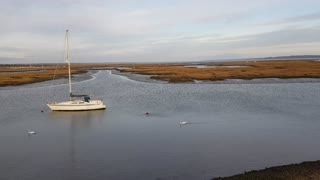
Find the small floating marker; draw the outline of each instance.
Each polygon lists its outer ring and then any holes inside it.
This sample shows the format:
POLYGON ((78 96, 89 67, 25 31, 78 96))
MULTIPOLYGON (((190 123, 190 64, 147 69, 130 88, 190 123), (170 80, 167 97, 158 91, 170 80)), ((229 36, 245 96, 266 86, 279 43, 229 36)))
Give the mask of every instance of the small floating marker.
POLYGON ((184 125, 191 124, 189 122, 185 121, 180 121, 179 124, 180 128, 184 125))
POLYGON ((149 115, 149 112, 146 112, 145 115, 149 115))
POLYGON ((181 125, 185 125, 190 123, 185 121, 184 121, 180 121, 179 124, 181 125))
POLYGON ((28 130, 28 135, 30 136, 31 135, 35 135, 37 133, 34 131, 28 130))
POLYGON ((41 112, 44 112, 44 110, 41 110, 41 112))

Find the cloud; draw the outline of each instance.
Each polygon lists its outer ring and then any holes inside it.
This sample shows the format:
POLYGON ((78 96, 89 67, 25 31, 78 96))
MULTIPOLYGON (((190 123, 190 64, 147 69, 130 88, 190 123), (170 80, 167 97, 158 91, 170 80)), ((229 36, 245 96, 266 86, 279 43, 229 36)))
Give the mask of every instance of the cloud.
POLYGON ((301 23, 306 23, 308 21, 320 21, 320 12, 313 12, 315 13, 301 15, 299 16, 290 17, 275 21, 271 22, 269 22, 261 24, 259 25, 279 25, 284 24, 301 23))
POLYGON ((208 54, 207 59, 220 58, 255 58, 260 57, 279 56, 283 56, 283 54, 290 55, 301 55, 305 54, 312 55, 318 55, 319 53, 317 49, 320 45, 319 41, 314 43, 300 43, 294 44, 276 45, 265 47, 248 47, 238 48, 231 51, 226 50, 213 52, 207 52, 208 54))
POLYGON ((320 28, 295 28, 293 29, 283 29, 275 31, 258 34, 255 34, 237 37, 221 38, 222 42, 220 43, 229 43, 229 47, 244 47, 242 46, 251 47, 262 47, 269 46, 286 44, 307 43, 320 42, 320 38, 319 34, 320 32, 320 28))
MULTIPOLYGON (((318 35, 320 32, 320 28, 305 28, 303 29, 284 29, 270 32, 238 36, 230 36, 211 34, 205 34, 197 36, 178 36, 170 38, 149 39, 132 42, 113 44, 106 46, 102 44, 98 44, 82 43, 82 40, 75 40, 71 39, 71 55, 74 62, 107 62, 154 61, 191 61, 216 58, 226 58, 249 57, 270 56, 276 54, 281 55, 280 51, 287 55, 292 55, 287 53, 294 51, 298 54, 304 54, 317 51, 315 46, 309 46, 310 50, 301 46, 320 42, 320 38, 318 35), (300 44, 299 48, 295 48, 297 44, 300 44), (277 47, 288 47, 287 49, 277 47), (269 55, 265 52, 271 53, 269 55), (288 48, 291 47, 292 51, 288 48)), ((37 37, 37 41, 26 40, 32 42, 29 46, 38 48, 28 48, 28 43, 22 49, 18 49, 20 53, 14 51, 14 49, 7 48, 7 52, 6 57, 24 58, 26 60, 41 60, 45 58, 55 62, 64 62, 63 55, 63 43, 52 38, 50 46, 46 45, 46 41, 45 37, 37 37), (26 48, 28 53, 22 53, 26 48), (57 47, 61 44, 60 51, 57 47)), ((18 41, 18 36, 15 40, 18 41)))
POLYGON ((0 47, 0 52, 19 52, 24 51, 24 49, 15 47, 0 47))
MULTIPOLYGON (((296 0, 261 0, 257 1, 249 0, 227 0, 223 1, 217 0, 175 0, 171 1, 127 0, 120 1, 112 0, 101 1, 97 0, 58 0, 54 1, 38 0, 31 1, 23 0, 1 0, 0 5, 0 57, 23 59, 23 61, 40 62, 63 62, 62 58, 64 43, 64 29, 70 29, 71 35, 71 49, 74 62, 101 61, 161 61, 195 60, 210 56, 227 57, 244 54, 238 53, 232 53, 245 48, 267 48, 275 46, 290 46, 296 44, 304 44, 320 42, 318 37, 320 12, 316 9, 320 2, 311 0, 307 0, 303 2, 296 0), (289 29, 288 25, 297 25, 289 29), (265 24, 263 26, 255 24, 265 24)), ((253 50, 247 52, 247 57, 256 54, 253 50)), ((283 50, 284 54, 289 51, 283 50)))

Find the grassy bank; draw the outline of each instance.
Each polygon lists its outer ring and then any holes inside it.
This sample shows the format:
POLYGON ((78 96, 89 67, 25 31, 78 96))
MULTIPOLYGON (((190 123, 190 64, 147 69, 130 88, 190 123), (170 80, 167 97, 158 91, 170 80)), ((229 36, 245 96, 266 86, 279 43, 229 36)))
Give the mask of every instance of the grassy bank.
POLYGON ((320 61, 302 61, 268 61, 246 62, 237 62, 215 63, 208 63, 207 66, 217 66, 220 68, 205 68, 187 67, 182 65, 178 66, 169 65, 167 66, 158 66, 152 65, 140 67, 141 66, 137 66, 133 68, 127 69, 122 70, 122 72, 128 72, 149 75, 154 79, 166 81, 173 83, 190 82, 196 80, 215 81, 229 79, 244 79, 267 78, 320 78, 320 61), (241 66, 236 68, 229 68, 225 66, 241 66))
MULTIPOLYGON (((2 65, 0 68, 0 86, 11 86, 27 84, 45 81, 55 79, 64 78, 68 78, 68 70, 66 65, 56 65, 35 65, 32 67, 21 65, 14 65, 16 66, 11 65, 6 66, 2 65)), ((108 65, 96 64, 76 64, 72 66, 71 74, 76 74, 85 73, 89 70, 112 69, 112 67, 108 65)))
MULTIPOLYGON (((188 67, 189 64, 125 64, 72 64, 72 74, 86 73, 89 70, 98 70, 115 69, 127 73, 133 73, 151 75, 151 78, 172 83, 180 83, 193 82, 194 80, 207 81, 216 81, 228 79, 244 79, 267 78, 320 78, 320 61, 315 61, 295 60, 293 61, 288 60, 284 61, 268 61, 246 62, 206 63, 207 68, 188 67), (217 68, 210 68, 211 65, 217 68), (238 66, 236 67, 229 68, 232 66, 238 66)), ((34 65, 33 67, 17 65, 0 65, 0 86, 20 85, 25 84, 50 80, 55 76, 55 78, 62 78, 66 77, 68 73, 65 64, 60 64, 57 69, 55 64, 47 65, 34 65)))
POLYGON ((219 178, 214 178, 211 180, 319 180, 320 178, 320 161, 314 161, 312 162, 305 162, 300 164, 296 164, 267 168, 263 170, 246 172, 246 173, 229 177, 219 178))

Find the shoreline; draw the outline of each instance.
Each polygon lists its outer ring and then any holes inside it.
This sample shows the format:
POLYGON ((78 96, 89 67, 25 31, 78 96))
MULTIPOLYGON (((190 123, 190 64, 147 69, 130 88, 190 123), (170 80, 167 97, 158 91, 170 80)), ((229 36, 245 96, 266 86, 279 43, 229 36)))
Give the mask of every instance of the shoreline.
POLYGON ((247 80, 248 79, 229 79, 218 81, 198 81, 179 83, 170 83, 166 81, 157 80, 149 78, 152 77, 149 75, 137 74, 120 72, 116 70, 112 70, 112 74, 116 75, 123 76, 131 80, 139 82, 151 83, 166 84, 273 84, 294 83, 319 83, 320 79, 318 78, 291 78, 287 79, 275 78, 259 78, 247 80))
POLYGON ((226 177, 217 177, 210 179, 213 180, 256 180, 254 179, 261 180, 288 180, 286 179, 295 180, 316 180, 320 179, 320 160, 316 160, 318 161, 308 161, 297 164, 284 165, 280 166, 275 166, 268 168, 267 168, 260 170, 254 170, 240 174, 232 176, 226 177))
MULTIPOLYGON (((54 80, 54 81, 68 78, 68 71, 66 65, 56 64, 44 66, 40 64, 37 64, 31 67, 28 67, 16 65, 4 66, 5 65, 0 66, 0 87, 15 86, 31 84, 45 82, 54 80)), ((87 64, 75 64, 71 70, 72 78, 75 79, 80 75, 87 74, 94 71, 103 70, 108 70, 113 69, 109 65, 87 64)))
MULTIPOLYGON (((64 77, 62 78, 55 79, 53 80, 51 79, 38 82, 35 82, 26 84, 16 85, 4 86, 0 86, 0 90, 11 90, 15 89, 20 86, 24 88, 34 88, 50 86, 57 86, 64 85, 68 84, 68 78, 64 77)), ((72 78, 73 84, 81 83, 95 79, 94 75, 97 73, 101 72, 97 70, 90 70, 85 73, 77 74, 76 74, 72 76, 73 80, 72 78)))

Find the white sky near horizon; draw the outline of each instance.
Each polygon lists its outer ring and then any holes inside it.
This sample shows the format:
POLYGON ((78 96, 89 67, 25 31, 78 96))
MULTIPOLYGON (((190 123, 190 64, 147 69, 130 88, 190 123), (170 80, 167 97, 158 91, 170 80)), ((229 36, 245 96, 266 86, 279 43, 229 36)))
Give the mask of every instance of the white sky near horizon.
POLYGON ((70 29, 70 43, 72 62, 165 62, 196 61, 218 59, 249 58, 256 57, 298 55, 320 55, 320 0, 189 0, 106 0, 102 1, 90 0, 0 0, 0 64, 15 63, 59 63, 64 62, 63 57, 65 30, 70 29))

